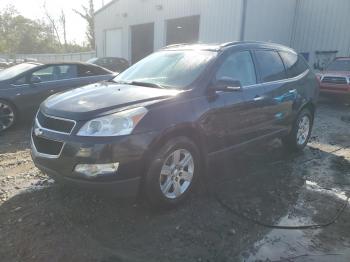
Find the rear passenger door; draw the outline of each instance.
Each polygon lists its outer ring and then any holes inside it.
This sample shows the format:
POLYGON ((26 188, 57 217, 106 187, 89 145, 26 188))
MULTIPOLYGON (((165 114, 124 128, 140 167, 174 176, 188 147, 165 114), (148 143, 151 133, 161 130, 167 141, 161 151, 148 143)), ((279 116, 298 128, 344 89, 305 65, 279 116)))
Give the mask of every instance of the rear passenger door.
POLYGON ((289 103, 289 108, 291 111, 289 117, 291 122, 294 117, 294 111, 299 108, 302 102, 301 100, 305 97, 307 97, 306 93, 310 92, 308 87, 313 86, 314 80, 314 75, 310 74, 309 67, 303 57, 291 51, 278 51, 283 61, 285 66, 288 79, 286 85, 288 92, 284 99, 289 103))
POLYGON ((259 85, 265 90, 264 99, 264 110, 266 121, 266 128, 267 134, 272 134, 281 132, 287 129, 292 111, 293 100, 296 94, 294 89, 288 84, 288 79, 284 65, 280 55, 276 50, 255 50, 254 54, 259 75, 259 85))

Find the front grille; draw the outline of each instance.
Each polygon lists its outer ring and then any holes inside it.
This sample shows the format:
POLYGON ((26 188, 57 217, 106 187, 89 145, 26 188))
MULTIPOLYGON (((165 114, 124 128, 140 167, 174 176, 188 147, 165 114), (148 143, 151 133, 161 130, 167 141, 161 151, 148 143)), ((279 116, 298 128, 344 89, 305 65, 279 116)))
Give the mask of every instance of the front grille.
POLYGON ((55 156, 58 156, 60 153, 63 147, 63 142, 59 142, 36 136, 34 135, 36 134, 32 134, 33 143, 38 153, 55 156))
POLYGON ((323 76, 322 83, 339 84, 347 84, 347 79, 344 77, 339 77, 325 76, 324 78, 323 76))
POLYGON ((37 119, 41 127, 54 131, 59 132, 70 134, 73 129, 75 124, 75 122, 71 120, 66 120, 52 117, 45 115, 40 111, 39 111, 37 115, 37 119))

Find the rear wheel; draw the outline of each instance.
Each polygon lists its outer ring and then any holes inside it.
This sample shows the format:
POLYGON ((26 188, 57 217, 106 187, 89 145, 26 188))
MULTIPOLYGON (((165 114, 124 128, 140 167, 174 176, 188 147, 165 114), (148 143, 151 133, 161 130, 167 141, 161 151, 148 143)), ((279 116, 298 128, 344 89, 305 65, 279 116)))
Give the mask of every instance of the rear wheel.
POLYGON ((289 135, 283 139, 283 142, 287 149, 291 151, 300 151, 304 149, 308 142, 311 135, 312 128, 313 124, 313 116, 309 109, 303 109, 299 114, 297 118, 289 135))
POLYGON ((15 108, 9 102, 2 100, 0 100, 0 132, 4 131, 12 127, 15 123, 16 119, 16 115, 15 108))
POLYGON ((146 178, 145 185, 145 192, 151 205, 155 207, 171 207, 175 206, 184 200, 188 195, 190 193, 197 178, 199 169, 199 152, 196 146, 192 141, 185 137, 178 137, 171 140, 160 149, 153 159, 146 178))

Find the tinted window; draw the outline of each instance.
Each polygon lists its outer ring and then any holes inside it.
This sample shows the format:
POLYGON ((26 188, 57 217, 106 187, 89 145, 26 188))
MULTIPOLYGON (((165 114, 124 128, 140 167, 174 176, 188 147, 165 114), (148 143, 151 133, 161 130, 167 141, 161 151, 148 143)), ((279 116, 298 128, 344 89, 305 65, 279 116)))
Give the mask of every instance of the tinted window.
POLYGON ((35 76, 40 77, 41 81, 43 82, 56 80, 54 76, 54 66, 49 66, 44 68, 43 68, 34 72, 32 75, 35 76))
POLYGON ((105 75, 109 74, 109 72, 99 67, 94 66, 80 65, 78 67, 78 77, 85 77, 101 75, 105 75))
POLYGON ((279 52, 285 65, 288 77, 295 77, 301 74, 307 70, 309 68, 308 67, 302 58, 297 55, 290 52, 280 51, 282 52, 279 52))
POLYGON ((59 66, 60 75, 59 79, 67 79, 76 78, 77 76, 77 66, 75 65, 61 65, 63 66, 59 66))
POLYGON ((75 65, 51 65, 53 66, 48 66, 33 73, 33 75, 40 77, 41 81, 43 82, 50 81, 54 81, 67 79, 76 78, 77 76, 77 70, 75 65))
POLYGON ((27 84, 27 78, 26 77, 22 77, 18 79, 17 79, 14 84, 16 85, 20 85, 27 84))
POLYGON ((234 53, 227 57, 226 59, 219 69, 216 75, 216 79, 220 79, 226 77, 236 80, 239 80, 243 86, 246 86, 256 84, 256 77, 254 65, 250 52, 245 51, 243 52, 234 53))
POLYGON ((262 81, 267 82, 279 80, 286 78, 285 69, 282 61, 278 53, 274 51, 268 51, 265 50, 261 51, 256 51, 256 56, 262 81))

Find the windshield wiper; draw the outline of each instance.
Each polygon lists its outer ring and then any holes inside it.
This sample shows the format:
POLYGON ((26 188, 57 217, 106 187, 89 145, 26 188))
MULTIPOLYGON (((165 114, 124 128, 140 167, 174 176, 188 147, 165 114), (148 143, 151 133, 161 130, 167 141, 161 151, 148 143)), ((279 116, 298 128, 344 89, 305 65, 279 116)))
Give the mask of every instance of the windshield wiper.
POLYGON ((164 88, 164 87, 158 84, 154 83, 138 81, 115 81, 113 78, 111 81, 118 84, 124 84, 128 85, 143 86, 153 88, 165 89, 164 88))

